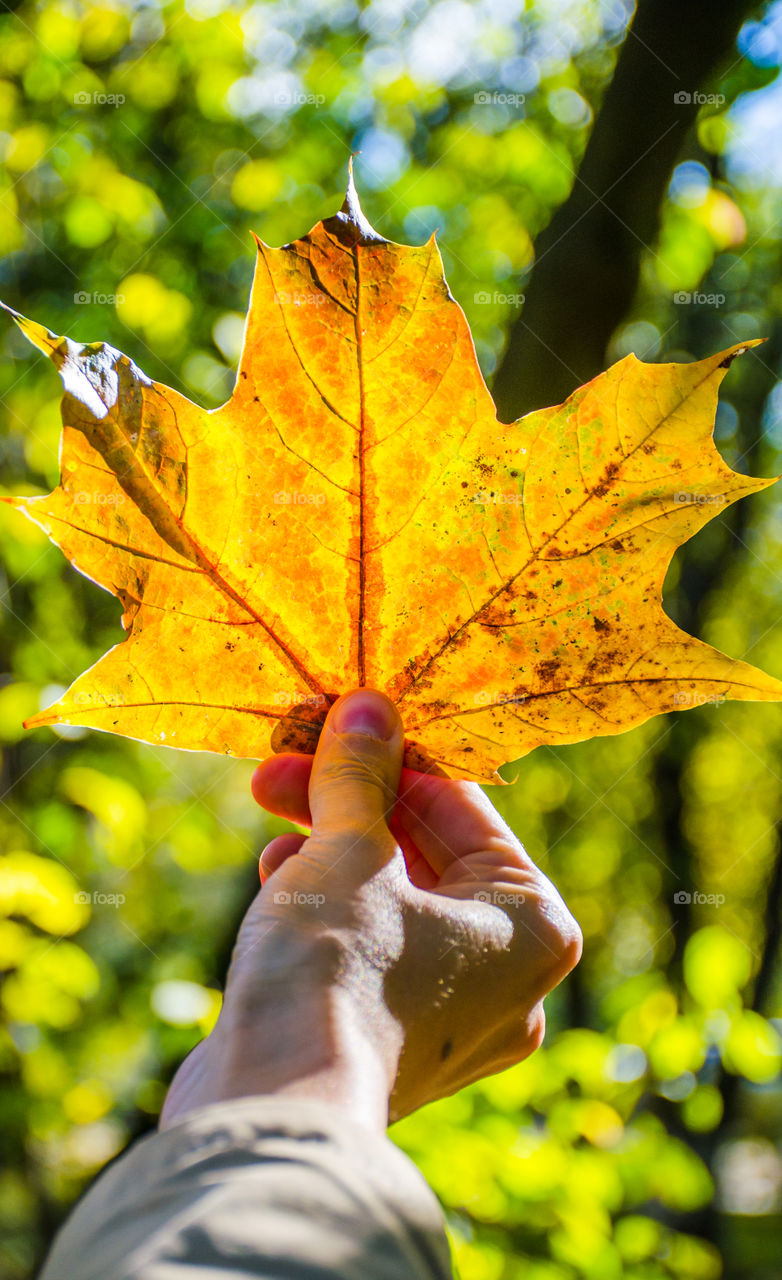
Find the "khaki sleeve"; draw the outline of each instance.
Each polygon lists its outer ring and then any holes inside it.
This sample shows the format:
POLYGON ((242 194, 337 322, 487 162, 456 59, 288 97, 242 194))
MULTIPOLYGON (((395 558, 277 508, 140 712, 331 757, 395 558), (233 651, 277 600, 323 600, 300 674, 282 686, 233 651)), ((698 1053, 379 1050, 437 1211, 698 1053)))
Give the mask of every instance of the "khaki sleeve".
POLYGON ((235 1099, 193 1111, 171 1129, 142 1138, 103 1173, 74 1210, 57 1237, 38 1280, 229 1280, 252 1277, 282 1280, 453 1280, 443 1217, 435 1197, 413 1163, 386 1138, 356 1124, 325 1103, 264 1098, 235 1099))

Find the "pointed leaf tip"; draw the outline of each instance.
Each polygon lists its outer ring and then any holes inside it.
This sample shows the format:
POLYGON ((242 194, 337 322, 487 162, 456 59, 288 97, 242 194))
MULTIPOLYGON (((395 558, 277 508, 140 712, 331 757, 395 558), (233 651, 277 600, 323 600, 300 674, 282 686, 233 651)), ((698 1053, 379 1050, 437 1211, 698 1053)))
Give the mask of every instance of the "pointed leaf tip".
POLYGON ((363 243, 387 243, 386 239, 377 232, 366 219, 360 204, 354 181, 353 170, 353 158, 352 154, 348 163, 348 180, 345 199, 341 208, 336 217, 339 221, 348 226, 353 230, 357 240, 363 243))
POLYGON ((32 345, 58 363, 56 356, 64 339, 51 331, 46 327, 26 317, 4 302, 0 302, 0 306, 10 314, 21 331, 32 345))
POLYGON ((25 719, 22 723, 24 730, 31 730, 56 724, 60 722, 60 717, 56 714, 51 714, 51 709, 44 709, 25 719))
POLYGON ((755 347, 763 344, 768 339, 764 338, 757 338, 755 339, 749 339, 742 343, 719 354, 723 357, 718 366, 720 368, 729 369, 733 361, 755 347))

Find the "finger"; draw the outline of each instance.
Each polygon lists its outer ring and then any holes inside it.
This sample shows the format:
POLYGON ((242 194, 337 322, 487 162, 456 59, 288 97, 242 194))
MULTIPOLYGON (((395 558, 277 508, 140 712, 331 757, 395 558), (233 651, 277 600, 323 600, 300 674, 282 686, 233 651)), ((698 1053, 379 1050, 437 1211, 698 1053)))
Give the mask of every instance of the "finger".
POLYGON ((262 853, 259 862, 259 873, 262 884, 290 857, 297 853, 307 838, 305 835, 296 833, 285 833, 271 840, 262 853))
POLYGON ((309 806, 308 790, 314 756, 298 754, 281 754, 269 757, 258 765, 251 779, 251 791, 256 802, 267 811, 297 824, 311 828, 312 822, 309 806))
POLYGON ((313 840, 337 838, 349 842, 344 853, 348 857, 351 844, 374 844, 384 847, 382 862, 388 861, 389 845, 395 847, 385 822, 393 807, 399 783, 404 743, 401 721, 393 703, 381 693, 367 689, 359 689, 338 699, 330 709, 315 754, 309 786, 309 798, 313 840))
MULTIPOLYGON (((311 827, 308 792, 313 756, 283 754, 270 758, 259 765, 253 776, 251 785, 254 798, 265 810, 304 826, 311 827)), ((403 852, 411 882, 420 888, 431 889, 436 883, 438 878, 398 818, 398 807, 388 824, 403 852)), ((405 773, 415 776, 410 770, 403 770, 403 779, 405 773)))
MULTIPOLYGON (((416 848, 438 875, 473 853, 494 849, 504 858, 528 867, 530 862, 522 847, 483 791, 476 783, 456 781, 404 768, 402 772, 394 820, 401 825, 416 848)), ((252 784, 255 799, 271 812, 302 825, 312 825, 306 792, 312 767, 312 756, 282 755, 265 761, 256 769, 252 784)))
POLYGON ((403 854, 409 878, 412 884, 421 889, 429 890, 434 889, 438 882, 438 877, 396 816, 396 808, 389 821, 389 828, 403 854))
POLYGON ((518 840, 479 785, 474 782, 452 780, 431 774, 417 774, 403 780, 396 813, 412 840, 440 876, 475 854, 487 854, 487 861, 502 864, 510 863, 528 867, 531 863, 518 840))

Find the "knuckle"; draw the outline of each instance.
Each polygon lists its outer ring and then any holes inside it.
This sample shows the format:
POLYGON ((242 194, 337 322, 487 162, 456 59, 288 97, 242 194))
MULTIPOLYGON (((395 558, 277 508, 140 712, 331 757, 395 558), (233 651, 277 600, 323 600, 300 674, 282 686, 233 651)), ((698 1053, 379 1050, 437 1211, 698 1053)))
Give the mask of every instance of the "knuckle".
POLYGON ((544 1040, 546 1027, 546 1019, 542 1004, 538 1003, 522 1020, 521 1025, 517 1027, 513 1036, 513 1049, 517 1061, 521 1061, 537 1050, 542 1044, 544 1040))
POLYGON ((522 1007, 520 1019, 517 1011, 511 1020, 503 1029, 502 1036, 494 1055, 498 1069, 507 1069, 523 1061, 537 1050, 545 1040, 546 1020, 542 1003, 538 1003, 530 1009, 526 1006, 522 1007))
POLYGON ((537 945, 536 966, 542 986, 548 991, 557 986, 572 970, 580 960, 583 946, 583 939, 580 927, 552 885, 551 892, 547 892, 536 898, 536 909, 533 917, 528 922, 537 945))
POLYGON ((375 851, 386 846, 395 847, 395 842, 381 819, 368 819, 354 813, 334 814, 325 834, 326 840, 331 844, 337 844, 342 853, 354 852, 358 854, 369 849, 375 851))
POLYGON ((341 755, 324 762, 320 773, 319 782, 322 787, 330 789, 349 787, 373 788, 384 795, 391 792, 381 762, 372 759, 341 755))
POLYGON ((583 947, 583 937, 577 922, 563 904, 555 919, 550 922, 548 945, 551 951, 548 977, 551 988, 559 984, 575 967, 581 958, 583 947))
POLYGON ((321 829, 317 839, 318 857, 320 863, 352 881, 357 874, 363 878, 363 869, 389 864, 395 859, 398 847, 381 818, 374 823, 359 820, 353 815, 334 815, 327 827, 321 829))
POLYGON ((583 934, 579 926, 573 917, 569 915, 570 927, 568 931, 563 937, 564 958, 567 964, 566 972, 570 972, 579 962, 583 953, 583 934))
POLYGON ((530 1019, 529 1024, 526 1030, 528 1047, 530 1053, 538 1049, 542 1044, 544 1040, 546 1027, 546 1016, 541 1004, 534 1012, 530 1019))

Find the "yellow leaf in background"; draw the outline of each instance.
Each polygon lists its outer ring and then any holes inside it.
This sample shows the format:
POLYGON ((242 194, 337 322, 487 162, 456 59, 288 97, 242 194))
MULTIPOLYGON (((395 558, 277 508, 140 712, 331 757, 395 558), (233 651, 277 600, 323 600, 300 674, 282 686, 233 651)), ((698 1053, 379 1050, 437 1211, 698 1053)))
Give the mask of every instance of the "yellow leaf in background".
POLYGON ((78 931, 87 923, 91 910, 82 900, 78 884, 67 868, 52 859, 39 856, 31 852, 21 850, 8 853, 0 858, 0 916, 18 915, 25 917, 39 928, 57 937, 78 931))

